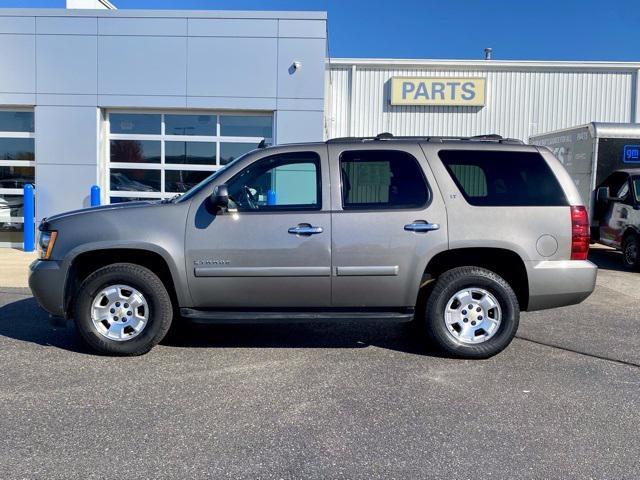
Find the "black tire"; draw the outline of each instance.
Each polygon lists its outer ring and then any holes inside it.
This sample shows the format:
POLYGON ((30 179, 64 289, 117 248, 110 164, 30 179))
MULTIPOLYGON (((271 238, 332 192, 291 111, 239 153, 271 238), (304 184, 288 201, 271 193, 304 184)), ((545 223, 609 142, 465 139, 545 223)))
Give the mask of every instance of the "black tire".
POLYGON ((171 325, 173 317, 173 308, 171 299, 163 282, 150 270, 139 265, 128 263, 117 263, 100 268, 88 276, 81 285, 76 299, 74 311, 74 320, 80 335, 91 348, 102 354, 124 356, 132 356, 141 355, 148 352, 165 337, 171 325), (103 288, 118 284, 123 284, 131 286, 143 294, 148 304, 149 310, 147 323, 142 331, 136 336, 128 340, 118 341, 110 339, 100 334, 91 320, 91 309, 94 298, 103 288))
POLYGON ((632 270, 638 270, 640 267, 640 242, 637 235, 631 234, 624 238, 622 245, 623 261, 625 268, 632 270))
POLYGON ((427 338, 444 354, 458 358, 473 359, 479 359, 488 358, 500 352, 509 345, 515 335, 518 328, 520 308, 517 298, 511 287, 502 277, 491 271, 478 267, 469 266, 456 268, 445 272, 437 279, 427 301, 425 312, 424 328, 427 338), (476 344, 464 343, 455 338, 449 331, 445 323, 445 309, 452 296, 461 290, 472 287, 481 288, 492 294, 499 304, 502 315, 501 323, 494 335, 486 341, 476 344))

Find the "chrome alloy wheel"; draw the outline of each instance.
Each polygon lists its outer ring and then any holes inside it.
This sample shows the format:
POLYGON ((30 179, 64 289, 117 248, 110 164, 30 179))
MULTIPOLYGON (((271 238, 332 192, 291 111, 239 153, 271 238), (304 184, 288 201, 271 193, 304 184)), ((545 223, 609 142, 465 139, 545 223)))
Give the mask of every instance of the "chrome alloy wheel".
POLYGON ((147 301, 141 292, 128 285, 112 285, 103 289, 94 297, 91 310, 91 319, 95 328, 102 336, 115 341, 126 341, 138 336, 144 329, 147 324, 149 315, 149 307, 147 301))
POLYGON ((501 322, 501 311, 500 306, 496 298, 485 289, 471 287, 457 292, 450 298, 445 309, 444 319, 449 334, 461 343, 470 344, 477 344, 485 342, 494 336, 498 330, 501 322))

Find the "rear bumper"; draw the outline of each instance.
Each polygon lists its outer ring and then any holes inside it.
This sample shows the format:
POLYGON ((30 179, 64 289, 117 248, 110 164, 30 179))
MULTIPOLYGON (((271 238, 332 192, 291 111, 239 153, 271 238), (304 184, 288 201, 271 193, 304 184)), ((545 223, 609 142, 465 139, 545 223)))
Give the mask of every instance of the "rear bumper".
POLYGON ((529 299, 527 311, 539 310, 577 304, 586 299, 594 291, 597 273, 597 267, 589 261, 543 261, 539 262, 526 262, 529 287, 529 299))
POLYGON ((62 268, 60 262, 49 260, 45 261, 41 260, 36 260, 30 264, 29 282, 29 286, 35 298, 40 306, 52 315, 57 316, 65 316, 65 309, 64 292, 66 280, 66 269, 62 268))

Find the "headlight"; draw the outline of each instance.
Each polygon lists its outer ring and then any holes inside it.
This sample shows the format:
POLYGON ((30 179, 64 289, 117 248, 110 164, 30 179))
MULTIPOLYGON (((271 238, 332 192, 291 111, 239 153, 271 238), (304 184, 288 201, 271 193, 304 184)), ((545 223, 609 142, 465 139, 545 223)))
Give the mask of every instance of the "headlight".
POLYGON ((57 231, 42 231, 39 236, 38 245, 39 255, 41 259, 45 260, 49 259, 57 236, 57 231))

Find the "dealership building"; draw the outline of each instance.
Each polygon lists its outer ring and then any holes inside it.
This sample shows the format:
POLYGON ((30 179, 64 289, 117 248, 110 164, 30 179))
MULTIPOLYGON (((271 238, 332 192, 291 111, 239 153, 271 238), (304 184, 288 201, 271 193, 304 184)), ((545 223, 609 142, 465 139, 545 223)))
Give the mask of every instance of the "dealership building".
POLYGON ((325 12, 270 12, 116 10, 107 0, 68 0, 69 9, 0 9, 0 246, 21 246, 22 237, 22 190, 25 183, 35 184, 36 220, 63 211, 90 206, 90 186, 99 185, 102 203, 165 198, 180 193, 238 156, 255 148, 261 140, 274 144, 314 141, 343 136, 370 136, 378 134, 467 136, 494 133, 527 141, 531 135, 591 122, 640 122, 640 63, 581 62, 336 59, 327 56, 326 19, 325 12))

